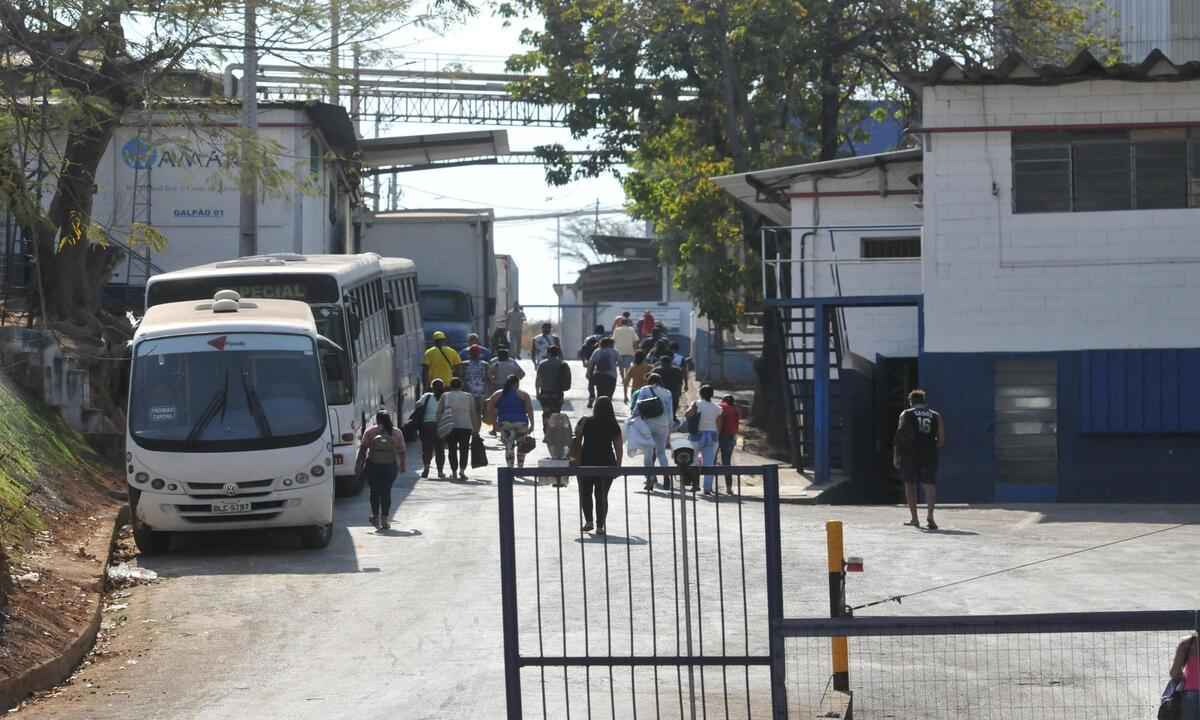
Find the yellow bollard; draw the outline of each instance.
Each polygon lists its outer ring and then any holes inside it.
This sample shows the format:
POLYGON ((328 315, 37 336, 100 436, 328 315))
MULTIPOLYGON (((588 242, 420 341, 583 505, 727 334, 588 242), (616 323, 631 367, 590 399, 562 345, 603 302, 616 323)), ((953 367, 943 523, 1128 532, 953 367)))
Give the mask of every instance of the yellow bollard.
MULTIPOLYGON (((828 521, 826 525, 831 619, 845 616, 844 578, 845 574, 843 536, 843 526, 841 521, 828 521)), ((835 690, 849 692, 848 647, 847 637, 831 637, 832 649, 833 684, 835 690)))

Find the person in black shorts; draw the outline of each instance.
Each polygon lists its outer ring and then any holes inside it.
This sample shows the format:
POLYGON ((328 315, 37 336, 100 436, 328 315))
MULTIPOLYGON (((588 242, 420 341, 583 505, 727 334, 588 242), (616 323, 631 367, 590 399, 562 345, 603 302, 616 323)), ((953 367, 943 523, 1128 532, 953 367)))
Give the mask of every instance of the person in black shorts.
POLYGON ((927 505, 927 527, 931 530, 939 529, 933 517, 936 498, 936 478, 940 448, 945 445, 945 427, 941 415, 929 408, 925 391, 916 389, 909 394, 908 401, 910 407, 901 413, 893 444, 893 461, 904 482, 906 500, 911 514, 911 519, 906 525, 921 528, 917 510, 918 496, 918 485, 923 486, 927 505))

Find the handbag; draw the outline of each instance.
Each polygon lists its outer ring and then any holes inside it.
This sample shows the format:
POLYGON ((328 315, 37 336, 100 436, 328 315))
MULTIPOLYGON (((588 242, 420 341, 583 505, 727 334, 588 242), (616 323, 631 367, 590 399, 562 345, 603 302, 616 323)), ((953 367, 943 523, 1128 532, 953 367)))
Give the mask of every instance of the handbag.
POLYGON ((1170 680, 1163 692, 1157 714, 1158 720, 1181 720, 1183 716, 1183 694, 1182 690, 1183 684, 1170 680))
POLYGON ((480 435, 475 434, 472 439, 470 447, 470 460, 472 468, 476 468, 485 467, 489 464, 483 439, 480 435))
POLYGON ((700 426, 701 414, 698 408, 693 406, 692 412, 686 416, 686 425, 687 433, 692 436, 698 435, 700 431, 700 426))

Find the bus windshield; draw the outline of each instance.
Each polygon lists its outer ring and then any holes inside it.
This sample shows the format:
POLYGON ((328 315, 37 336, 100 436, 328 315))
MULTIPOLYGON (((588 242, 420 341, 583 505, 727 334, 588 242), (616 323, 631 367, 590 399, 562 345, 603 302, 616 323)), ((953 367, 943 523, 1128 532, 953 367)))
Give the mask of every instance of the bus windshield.
POLYGON ((321 363, 323 369, 327 401, 330 405, 344 405, 352 403, 354 398, 353 380, 354 376, 349 356, 350 345, 346 337, 345 324, 341 307, 337 305, 314 305, 312 310, 318 333, 337 344, 342 350, 325 347, 320 347, 321 363))
POLYGON ((136 345, 133 361, 129 429, 133 441, 147 450, 177 452, 220 452, 270 449, 309 444, 325 432, 327 416, 323 401, 315 342, 309 337, 293 334, 231 333, 191 335, 145 340, 136 345))
POLYGON ((421 315, 424 320, 443 321, 464 321, 469 323, 472 319, 468 296, 463 292, 451 290, 421 290, 420 295, 420 301, 421 315))

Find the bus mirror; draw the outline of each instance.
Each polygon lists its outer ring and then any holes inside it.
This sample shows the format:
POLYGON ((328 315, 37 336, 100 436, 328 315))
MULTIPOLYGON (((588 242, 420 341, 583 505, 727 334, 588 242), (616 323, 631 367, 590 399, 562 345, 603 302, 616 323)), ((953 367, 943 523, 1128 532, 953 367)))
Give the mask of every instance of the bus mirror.
POLYGON ((328 338, 322 335, 317 336, 318 346, 322 349, 331 349, 340 352, 344 352, 344 349, 335 342, 328 338))

